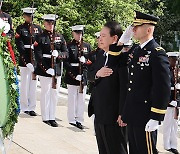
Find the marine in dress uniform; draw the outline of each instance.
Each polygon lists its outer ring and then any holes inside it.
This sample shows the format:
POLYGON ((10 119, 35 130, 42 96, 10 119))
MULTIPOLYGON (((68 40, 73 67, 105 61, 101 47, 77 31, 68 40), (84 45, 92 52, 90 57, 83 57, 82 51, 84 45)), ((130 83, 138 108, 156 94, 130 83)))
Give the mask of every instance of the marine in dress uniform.
POLYGON ((99 40, 99 46, 102 50, 98 51, 96 61, 92 65, 89 70, 88 75, 88 79, 95 82, 91 95, 91 101, 92 105, 91 114, 95 113, 95 130, 97 143, 100 154, 127 154, 127 144, 123 132, 122 127, 120 127, 118 123, 123 107, 125 101, 126 85, 124 76, 127 77, 126 59, 124 61, 124 54, 121 52, 122 46, 116 49, 116 45, 119 38, 122 34, 122 30, 119 24, 114 21, 110 21, 105 24, 100 33, 101 34, 99 40), (120 70, 120 67, 126 68, 126 69, 120 70))
POLYGON ((89 44, 83 41, 84 25, 76 25, 71 27, 72 29, 72 34, 74 39, 67 45, 69 52, 69 57, 67 61, 65 64, 66 71, 65 78, 65 82, 67 83, 68 93, 68 108, 67 115, 69 123, 74 126, 80 129, 84 128, 82 124, 84 120, 84 113, 85 99, 87 87, 87 69, 88 55, 90 51, 91 53, 91 48, 89 44), (83 83, 83 89, 82 93, 80 93, 80 82, 83 83))
POLYGON ((36 116, 35 110, 36 104, 36 91, 37 81, 34 72, 35 65, 34 52, 34 47, 33 45, 38 36, 42 31, 42 30, 39 25, 33 24, 32 23, 32 18, 34 11, 35 13, 35 8, 31 8, 29 7, 27 8, 23 8, 23 16, 26 22, 18 26, 16 30, 15 41, 17 48, 18 51, 20 55, 19 58, 19 62, 21 79, 20 92, 20 98, 21 110, 26 113, 32 116, 36 116))
POLYGON ((122 117, 123 122, 127 123, 128 127, 129 150, 130 154, 154 154, 158 153, 156 146, 156 131, 159 125, 159 121, 163 121, 167 106, 170 96, 170 77, 169 63, 168 58, 163 48, 158 45, 153 38, 154 27, 159 19, 157 17, 136 11, 136 15, 133 26, 134 38, 140 41, 140 45, 135 48, 132 48, 131 53, 129 56, 129 61, 128 66, 129 70, 128 85, 128 89, 125 106, 124 107, 122 117))
POLYGON ((178 76, 177 69, 178 69, 177 65, 178 59, 180 56, 179 52, 168 52, 167 54, 169 58, 170 63, 171 87, 171 94, 169 103, 167 109, 164 119, 163 124, 163 135, 164 149, 166 149, 166 150, 176 154, 180 154, 179 153, 177 149, 177 140, 178 122, 178 107, 180 107, 179 93, 180 91, 176 86, 178 83, 178 76))
POLYGON ((3 2, 3 0, 0 0, 0 18, 5 21, 5 22, 10 24, 10 30, 5 34, 10 38, 14 37, 14 32, 13 27, 12 20, 10 15, 2 11, 1 9, 3 2))
POLYGON ((35 46, 35 54, 37 61, 37 67, 35 71, 35 73, 39 75, 40 82, 41 88, 41 97, 40 101, 41 107, 41 113, 43 122, 53 127, 58 127, 58 125, 56 121, 55 120, 55 114, 58 96, 59 89, 61 81, 61 62, 62 60, 67 58, 68 54, 68 52, 65 39, 64 39, 63 35, 60 34, 55 32, 54 28, 56 19, 59 16, 52 14, 48 14, 43 16, 45 29, 41 35, 39 36, 35 46))

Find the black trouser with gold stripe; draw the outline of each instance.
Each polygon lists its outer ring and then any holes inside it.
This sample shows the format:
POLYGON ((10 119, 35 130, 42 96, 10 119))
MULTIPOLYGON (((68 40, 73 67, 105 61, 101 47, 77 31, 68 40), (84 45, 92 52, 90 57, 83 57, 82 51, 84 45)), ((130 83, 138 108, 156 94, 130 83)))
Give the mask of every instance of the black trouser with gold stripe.
POLYGON ((129 124, 128 125, 128 131, 129 147, 129 154, 158 154, 158 152, 156 148, 157 136, 157 131, 150 132, 146 132, 145 130, 145 126, 133 126, 129 124))
POLYGON ((99 152, 99 154, 127 154, 127 142, 125 136, 125 130, 122 129, 122 127, 119 127, 118 124, 110 125, 106 125, 98 123, 95 120, 95 130, 96 136, 99 152))

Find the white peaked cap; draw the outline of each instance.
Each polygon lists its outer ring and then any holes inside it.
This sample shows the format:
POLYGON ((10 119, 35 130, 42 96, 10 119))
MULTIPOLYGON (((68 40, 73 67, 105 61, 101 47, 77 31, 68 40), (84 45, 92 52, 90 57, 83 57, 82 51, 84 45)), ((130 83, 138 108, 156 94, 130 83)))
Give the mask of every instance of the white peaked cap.
POLYGON ((25 8, 20 9, 25 13, 27 13, 31 14, 35 12, 36 8, 27 7, 25 8))
POLYGON ((79 31, 83 31, 83 30, 85 26, 86 25, 77 25, 70 27, 72 30, 73 31, 78 30, 79 31))
POLYGON ((176 57, 180 56, 180 52, 167 52, 168 57, 176 57))
POLYGON ((100 32, 96 32, 94 35, 97 37, 100 37, 100 32))
POLYGON ((46 20, 50 20, 55 21, 58 17, 58 15, 52 14, 47 14, 45 15, 44 16, 43 14, 42 19, 46 20))

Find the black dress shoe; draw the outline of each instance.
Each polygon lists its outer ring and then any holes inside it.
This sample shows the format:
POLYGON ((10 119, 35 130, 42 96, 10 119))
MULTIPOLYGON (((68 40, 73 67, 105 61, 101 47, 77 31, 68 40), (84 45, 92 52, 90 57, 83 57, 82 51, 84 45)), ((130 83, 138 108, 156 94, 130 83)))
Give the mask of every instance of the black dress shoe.
POLYGON ((76 127, 77 125, 73 123, 68 123, 71 125, 72 125, 76 127))
POLYGON ((51 126, 51 123, 48 121, 43 121, 44 123, 51 126))
POLYGON ((58 123, 54 120, 49 120, 49 124, 50 123, 52 127, 58 127, 58 123))
POLYGON ((76 122, 76 127, 80 129, 84 129, 84 127, 80 122, 76 122))
POLYGON ((29 111, 24 111, 24 113, 29 115, 29 111))
POLYGON ((33 111, 29 111, 29 115, 32 116, 37 116, 37 114, 33 111))
POLYGON ((172 153, 176 154, 180 154, 179 153, 177 149, 170 148, 172 149, 170 149, 172 153))

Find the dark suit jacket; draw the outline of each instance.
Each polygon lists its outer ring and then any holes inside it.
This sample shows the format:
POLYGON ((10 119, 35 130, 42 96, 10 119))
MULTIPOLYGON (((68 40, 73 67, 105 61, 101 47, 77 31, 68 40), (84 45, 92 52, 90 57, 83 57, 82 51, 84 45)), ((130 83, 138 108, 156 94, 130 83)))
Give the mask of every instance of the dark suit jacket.
MULTIPOLYGON (((106 57, 104 55, 104 51, 100 50, 97 55, 97 58, 95 62, 91 67, 88 73, 88 77, 90 81, 95 81, 95 84, 91 94, 91 100, 92 106, 94 110, 95 118, 98 123, 107 124, 115 124, 118 118, 118 117, 121 113, 125 100, 126 90, 127 70, 126 64, 126 60, 124 61, 125 58, 122 53, 118 56, 109 55, 108 58, 107 66, 112 69, 113 69, 113 74, 108 77, 101 78, 97 79, 95 79, 95 75, 97 71, 103 67, 105 62, 106 57)), ((92 113, 92 110, 88 110, 91 111, 92 113)), ((90 115, 93 113, 89 114, 90 115)))

